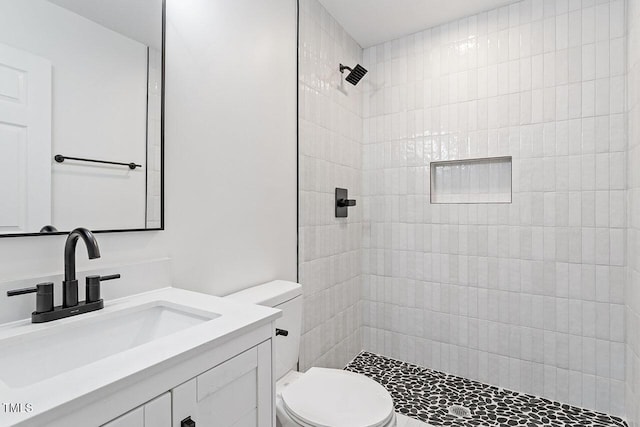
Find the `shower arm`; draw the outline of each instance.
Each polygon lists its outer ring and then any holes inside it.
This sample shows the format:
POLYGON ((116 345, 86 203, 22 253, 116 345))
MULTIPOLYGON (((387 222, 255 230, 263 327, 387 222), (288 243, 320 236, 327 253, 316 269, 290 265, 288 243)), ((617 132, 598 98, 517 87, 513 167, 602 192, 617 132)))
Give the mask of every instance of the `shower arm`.
POLYGON ((340 64, 340 72, 343 73, 345 69, 350 71, 354 71, 353 70, 351 67, 343 65, 344 64, 340 64))

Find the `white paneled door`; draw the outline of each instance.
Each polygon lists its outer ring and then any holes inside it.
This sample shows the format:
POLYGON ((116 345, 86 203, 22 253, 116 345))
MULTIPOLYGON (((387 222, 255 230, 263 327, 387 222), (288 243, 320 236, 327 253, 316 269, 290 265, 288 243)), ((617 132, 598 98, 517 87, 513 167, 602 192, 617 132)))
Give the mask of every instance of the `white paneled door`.
POLYGON ((51 99, 52 94, 51 71, 51 63, 45 59, 25 51, 0 44, 0 234, 32 232, 37 232, 43 226, 51 223, 51 99))

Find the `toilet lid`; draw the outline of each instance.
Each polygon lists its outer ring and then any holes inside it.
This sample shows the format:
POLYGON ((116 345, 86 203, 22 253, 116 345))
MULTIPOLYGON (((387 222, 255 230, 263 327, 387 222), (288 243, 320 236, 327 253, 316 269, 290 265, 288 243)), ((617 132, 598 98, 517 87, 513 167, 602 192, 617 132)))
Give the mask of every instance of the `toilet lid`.
POLYGON ((310 425, 318 427, 377 427, 385 425, 393 418, 393 402, 389 393, 379 384, 363 375, 335 369, 311 368, 299 379, 287 387, 282 393, 282 398, 285 408, 289 414, 301 421, 303 425, 310 425))

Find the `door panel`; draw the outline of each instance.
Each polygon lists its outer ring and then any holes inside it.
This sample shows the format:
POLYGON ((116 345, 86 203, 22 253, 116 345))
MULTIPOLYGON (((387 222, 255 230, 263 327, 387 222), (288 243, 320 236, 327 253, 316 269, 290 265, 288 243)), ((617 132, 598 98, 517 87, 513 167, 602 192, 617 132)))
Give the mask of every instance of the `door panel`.
POLYGON ((26 171, 24 163, 26 156, 25 150, 26 128, 24 127, 0 122, 0 199, 2 202, 0 205, 0 227, 12 227, 19 231, 24 225, 23 221, 24 215, 23 209, 21 209, 25 204, 24 195, 25 197, 26 171))
POLYGON ((26 80, 26 71, 13 68, 8 65, 3 63, 4 64, 0 64, 0 100, 11 102, 22 105, 26 104, 26 95, 25 97, 26 90, 25 86, 26 80))
POLYGON ((0 199, 2 203, 0 210, 0 233, 37 232, 43 225, 51 224, 51 64, 45 59, 24 51, 0 44, 0 199))

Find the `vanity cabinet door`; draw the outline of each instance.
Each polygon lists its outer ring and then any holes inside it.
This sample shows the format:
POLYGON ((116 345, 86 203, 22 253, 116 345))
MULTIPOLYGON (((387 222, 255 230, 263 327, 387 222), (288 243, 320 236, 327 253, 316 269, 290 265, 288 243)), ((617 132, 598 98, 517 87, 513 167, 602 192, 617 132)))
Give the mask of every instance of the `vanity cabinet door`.
POLYGON ((144 427, 171 427, 171 393, 168 392, 164 394, 144 405, 144 427))
POLYGON ((271 341, 269 340, 209 370, 172 390, 173 416, 173 427, 271 427, 273 415, 273 392, 271 350, 271 341))
POLYGON ((171 427, 171 393, 167 392, 153 400, 131 411, 102 426, 104 427, 171 427))
POLYGON ((139 407, 131 411, 102 426, 104 427, 145 427, 144 420, 144 407, 139 407))

